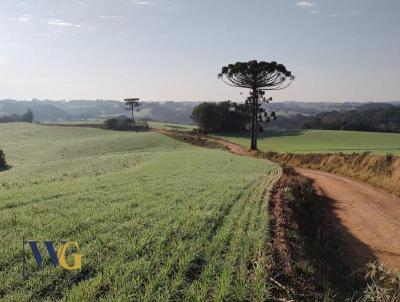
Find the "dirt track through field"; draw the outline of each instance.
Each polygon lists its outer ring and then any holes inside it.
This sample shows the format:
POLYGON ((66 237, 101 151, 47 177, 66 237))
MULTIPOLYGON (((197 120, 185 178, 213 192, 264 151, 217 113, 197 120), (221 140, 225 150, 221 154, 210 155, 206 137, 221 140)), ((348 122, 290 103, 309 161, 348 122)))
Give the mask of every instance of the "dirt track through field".
MULTIPOLYGON (((390 194, 381 191, 374 188, 369 185, 352 180, 348 178, 324 172, 304 169, 297 169, 298 172, 304 176, 314 180, 314 184, 322 200, 330 203, 329 206, 332 210, 330 214, 330 223, 341 240, 343 247, 349 255, 353 256, 351 260, 353 264, 361 266, 372 260, 376 260, 387 265, 388 267, 400 269, 400 201, 390 194)), ((242 155, 249 154, 244 148, 233 143, 222 140, 222 142, 231 153, 242 155)))

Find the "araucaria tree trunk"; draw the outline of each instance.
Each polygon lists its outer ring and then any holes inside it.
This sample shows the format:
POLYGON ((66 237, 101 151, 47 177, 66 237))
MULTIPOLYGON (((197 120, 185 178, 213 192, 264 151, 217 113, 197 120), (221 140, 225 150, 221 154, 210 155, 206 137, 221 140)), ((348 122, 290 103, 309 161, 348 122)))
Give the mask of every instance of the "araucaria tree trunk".
POLYGON ((257 109, 258 95, 258 91, 254 88, 252 92, 251 103, 251 145, 250 149, 253 150, 257 150, 257 109))
MULTIPOLYGON (((258 121, 261 110, 261 102, 269 102, 264 96, 266 90, 281 90, 287 88, 295 78, 286 68, 284 65, 273 62, 260 62, 253 60, 255 61, 243 62, 239 62, 223 67, 221 73, 218 74, 218 78, 222 79, 227 84, 234 87, 246 88, 251 90, 248 100, 250 104, 249 109, 251 117, 251 139, 250 150, 257 150, 257 143, 258 121)), ((272 117, 276 117, 274 113, 272 117)))

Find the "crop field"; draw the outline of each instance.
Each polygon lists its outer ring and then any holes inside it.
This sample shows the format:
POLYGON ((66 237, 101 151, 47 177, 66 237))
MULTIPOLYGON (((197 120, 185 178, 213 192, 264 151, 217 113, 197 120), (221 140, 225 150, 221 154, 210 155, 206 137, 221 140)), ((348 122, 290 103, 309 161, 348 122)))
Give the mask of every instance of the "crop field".
POLYGON ((235 156, 224 151, 195 147, 152 132, 140 133, 107 131, 99 129, 18 124, 0 124, 0 148, 4 150, 10 169, 0 172, 0 301, 52 301, 56 300, 81 301, 163 301, 172 300, 201 301, 264 300, 269 296, 267 261, 268 243, 268 218, 266 198, 263 194, 279 176, 280 168, 267 161, 235 156), (65 240, 77 241, 83 254, 82 268, 76 272, 51 267, 42 240, 60 241, 65 240), (22 236, 29 240, 38 240, 46 262, 41 268, 36 265, 31 252, 27 247, 26 277, 22 278, 22 236))
MULTIPOLYGON (((381 133, 369 132, 347 131, 325 130, 268 130, 260 134, 258 144, 258 148, 265 151, 304 153, 308 153, 313 152, 317 153, 338 152, 348 153, 369 151, 378 154, 385 154, 387 153, 400 154, 400 133, 381 133)), ((249 133, 227 133, 220 136, 246 147, 249 147, 250 142, 249 133)))

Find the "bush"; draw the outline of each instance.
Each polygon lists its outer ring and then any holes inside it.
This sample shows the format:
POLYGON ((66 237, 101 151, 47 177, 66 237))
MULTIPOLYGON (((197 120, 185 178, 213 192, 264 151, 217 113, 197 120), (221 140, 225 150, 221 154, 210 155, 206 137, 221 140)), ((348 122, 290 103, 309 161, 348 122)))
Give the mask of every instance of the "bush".
POLYGON ((4 152, 0 149, 0 169, 5 168, 7 165, 4 152))
POLYGON ((104 125, 106 129, 116 130, 121 131, 144 131, 149 129, 147 122, 135 123, 136 122, 132 119, 125 116, 119 116, 119 117, 108 119, 104 122, 104 125))

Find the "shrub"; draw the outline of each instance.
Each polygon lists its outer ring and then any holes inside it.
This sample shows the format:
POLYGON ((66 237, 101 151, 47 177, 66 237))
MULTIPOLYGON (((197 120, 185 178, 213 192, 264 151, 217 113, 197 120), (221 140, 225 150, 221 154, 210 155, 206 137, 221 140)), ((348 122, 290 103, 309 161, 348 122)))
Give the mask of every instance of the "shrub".
POLYGON ((132 119, 125 116, 117 116, 119 117, 108 119, 104 122, 104 125, 107 130, 108 129, 122 131, 144 131, 149 129, 147 122, 135 123, 136 122, 132 119))
POLYGON ((0 149, 0 169, 5 168, 7 165, 4 152, 0 149))

